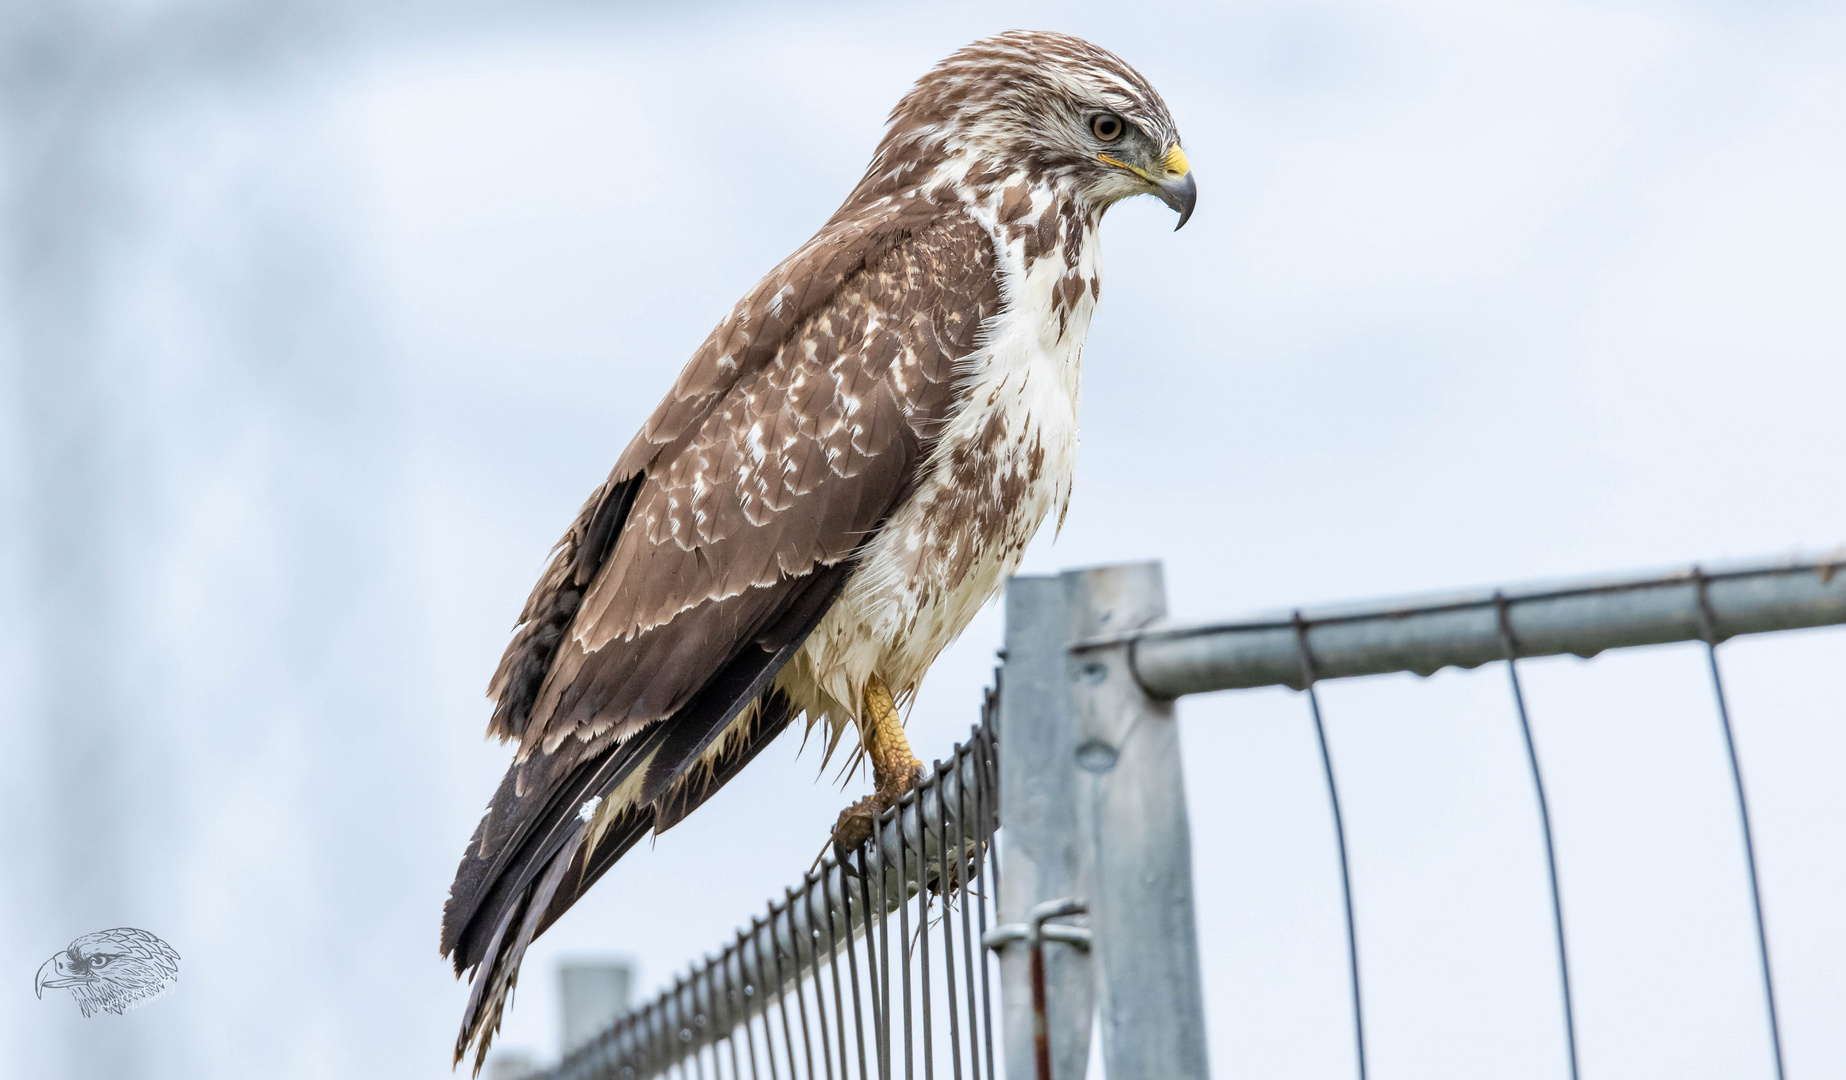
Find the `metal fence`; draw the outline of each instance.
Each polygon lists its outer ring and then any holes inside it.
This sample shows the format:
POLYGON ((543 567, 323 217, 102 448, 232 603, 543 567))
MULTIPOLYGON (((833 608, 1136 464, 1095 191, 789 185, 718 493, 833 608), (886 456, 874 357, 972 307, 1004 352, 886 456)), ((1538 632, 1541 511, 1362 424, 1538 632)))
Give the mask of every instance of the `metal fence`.
POLYGON ((1191 877, 1191 847, 1173 701, 1184 694, 1280 685, 1302 691, 1317 737, 1344 893, 1352 1020, 1359 1077, 1366 1076, 1365 1013, 1343 816, 1316 685, 1330 678, 1505 663, 1543 827, 1570 1076, 1578 1066, 1568 947, 1544 780, 1526 714, 1519 659, 1702 640, 1727 748, 1752 898, 1766 1014, 1777 1076, 1783 1075, 1782 1044, 1747 802, 1720 665, 1719 644, 1738 635, 1846 623, 1846 554, 1309 610, 1260 619, 1181 626, 1167 623, 1160 566, 1146 563, 1013 579, 1007 591, 1004 667, 971 740, 896 809, 844 867, 829 859, 721 951, 561 1063, 557 1078, 725 1077, 956 1077, 1085 1077, 1098 1031, 1104 1072, 1114 1080, 1205 1078, 1208 1074, 1191 877), (1002 876, 994 839, 1004 801, 1006 873, 1002 876))
POLYGON ((670 988, 572 1052, 548 1076, 561 1080, 644 1080, 651 1077, 888 1080, 896 1076, 995 1077, 995 1034, 990 1003, 998 994, 983 938, 994 926, 993 890, 1001 875, 993 838, 1000 811, 992 696, 970 738, 883 818, 871 836, 842 864, 831 854, 718 952, 689 968, 670 988))
MULTIPOLYGON (((1744 836, 1742 854, 1751 889, 1767 1022, 1777 1075, 1783 1075, 1781 1038, 1743 777, 1731 732, 1718 646, 1739 635, 1846 623, 1846 552, 1828 558, 1787 560, 1282 613, 1272 618, 1184 626, 1166 624, 1160 569, 1152 564, 1073 571, 1054 578, 1016 580, 1009 595, 1006 676, 1013 683, 1029 668, 1050 688, 1033 709, 1003 711, 1008 754, 1002 775, 1028 770, 1040 790, 1028 801, 1002 783, 1009 805, 1007 835, 1039 827, 1028 814, 1046 806, 1076 831, 1053 876, 1089 907, 1095 949, 1065 957, 1071 981, 1094 987, 1106 1074, 1113 1078, 1203 1078, 1207 1074, 1196 952, 1188 838, 1172 702, 1183 694, 1282 685, 1302 691, 1317 737, 1344 893, 1352 1020, 1359 1076, 1366 1076, 1365 1013, 1343 816, 1316 685, 1330 678, 1506 663, 1544 829, 1570 1074, 1577 1074, 1574 1006, 1544 784, 1525 713, 1519 659, 1685 641, 1704 641, 1744 836), (1014 759, 1036 740, 1026 725, 1042 728, 1048 755, 1032 766, 1014 759)), ((1055 1076, 1084 1076, 1091 1030, 1051 1012, 1055 1076)), ((1009 884, 1025 876, 1009 843, 1009 884)))

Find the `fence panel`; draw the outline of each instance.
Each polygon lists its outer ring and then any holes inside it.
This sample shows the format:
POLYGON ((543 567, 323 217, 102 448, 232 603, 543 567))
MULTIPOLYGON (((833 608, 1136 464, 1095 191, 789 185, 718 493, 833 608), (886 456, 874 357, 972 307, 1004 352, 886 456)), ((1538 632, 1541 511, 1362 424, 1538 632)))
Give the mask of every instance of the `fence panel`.
MULTIPOLYGON (((1686 641, 1704 641, 1740 824, 1775 1075, 1785 1076, 1779 1017, 1746 789, 1734 741, 1717 649, 1721 641, 1739 635, 1846 623, 1846 557, 1732 565, 1709 572, 1698 567, 1680 573, 1549 585, 1341 607, 1238 622, 1103 629, 1071 642, 1075 724, 1098 699, 1111 700, 1111 709, 1139 708, 1134 696, 1168 700, 1187 694, 1280 685, 1302 690, 1314 728, 1330 805, 1343 897, 1356 1067, 1360 1080, 1367 1076, 1365 1013, 1347 836, 1317 685, 1326 678, 1405 672, 1427 675, 1446 667, 1470 668, 1496 661, 1506 663, 1543 827, 1569 1072, 1578 1075, 1575 1005, 1571 991, 1568 945, 1548 800, 1517 671, 1519 658, 1565 654, 1590 657, 1608 649, 1686 641)), ((1127 977, 1138 989, 1153 985, 1144 974, 1109 965, 1107 945, 1100 947, 1096 978, 1107 986, 1127 977)), ((1112 1078, 1160 1075, 1129 1058, 1109 1056, 1112 1078)), ((1196 978, 1197 964, 1170 969, 1169 979, 1196 978)), ((1102 1023, 1106 1043, 1113 1024, 1106 995, 1102 1023)), ((1098 570, 1064 574, 1071 587, 1098 570)), ((1142 842, 1156 847, 1177 838, 1149 837, 1142 842)), ((1105 845, 1109 838, 1098 831, 1087 843, 1105 845)))
POLYGON ((971 736, 913 792, 885 813, 872 835, 842 863, 830 854, 717 952, 676 977, 673 985, 575 1050, 544 1076, 556 1080, 646 1080, 657 1077, 793 1080, 996 1079, 993 1001, 999 988, 982 938, 997 921, 993 899, 1001 872, 994 840, 1000 814, 994 700, 991 695, 971 736))

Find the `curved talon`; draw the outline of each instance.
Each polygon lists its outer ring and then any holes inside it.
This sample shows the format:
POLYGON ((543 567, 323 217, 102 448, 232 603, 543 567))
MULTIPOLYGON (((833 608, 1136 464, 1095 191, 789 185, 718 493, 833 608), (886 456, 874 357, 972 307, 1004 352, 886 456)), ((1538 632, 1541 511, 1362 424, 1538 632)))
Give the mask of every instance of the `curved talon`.
POLYGON ((841 812, 834 827, 832 836, 836 861, 843 867, 849 867, 852 853, 858 850, 871 836, 878 815, 882 810, 877 795, 863 797, 841 812))

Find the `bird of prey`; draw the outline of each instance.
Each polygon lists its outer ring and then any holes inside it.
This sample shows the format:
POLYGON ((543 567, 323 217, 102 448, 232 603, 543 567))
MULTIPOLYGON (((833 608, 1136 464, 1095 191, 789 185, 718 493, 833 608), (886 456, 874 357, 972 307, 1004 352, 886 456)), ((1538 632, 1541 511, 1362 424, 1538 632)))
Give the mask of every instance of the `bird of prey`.
POLYGON ((872 765, 875 793, 843 813, 835 838, 868 834, 873 815, 912 787, 918 769, 899 715, 935 658, 997 592, 1045 518, 1066 509, 1076 448, 1080 356, 1100 288, 1097 231, 1106 208, 1126 197, 1152 193, 1188 219, 1197 190, 1170 111, 1148 81, 1113 53, 1066 34, 1013 31, 964 47, 927 72, 898 102, 865 174, 830 221, 746 294, 703 342, 556 547, 490 683, 490 735, 518 742, 514 761, 468 845, 444 911, 441 946, 459 975, 475 971, 454 1060, 491 1041, 527 947, 643 835, 668 829, 708 799, 799 715, 825 727, 829 753, 849 728, 872 765))
POLYGON ((178 954, 167 943, 145 930, 123 927, 83 935, 43 964, 35 977, 35 993, 42 998, 44 988, 68 988, 85 1018, 100 1010, 119 1014, 166 994, 178 979, 178 954))

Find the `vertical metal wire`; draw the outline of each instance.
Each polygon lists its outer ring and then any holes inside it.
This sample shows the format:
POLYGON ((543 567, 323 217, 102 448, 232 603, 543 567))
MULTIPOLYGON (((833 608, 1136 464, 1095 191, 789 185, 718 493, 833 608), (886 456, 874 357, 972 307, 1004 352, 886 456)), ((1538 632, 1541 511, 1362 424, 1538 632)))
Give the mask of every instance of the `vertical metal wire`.
MULTIPOLYGON (((803 987, 806 980, 801 973, 801 935, 796 922, 794 910, 795 891, 791 888, 786 888, 784 907, 791 940, 792 960, 795 970, 793 978, 798 1008, 799 1023, 802 1033, 803 1058, 806 1070, 802 1075, 812 1080, 817 1077, 813 1065, 812 1047, 805 993, 803 987)), ((791 1045, 791 1073, 793 1070, 791 1045)))
POLYGON ((1575 1034, 1573 998, 1554 838, 1547 796, 1517 668, 1517 642, 1512 632, 1507 602, 1502 593, 1496 591, 1495 598, 1500 638, 1504 653, 1512 692, 1539 808, 1549 880, 1567 1043, 1568 1061, 1572 1080, 1579 1077, 1579 1058, 1575 1034))
MULTIPOLYGON (((690 1015, 682 1015, 679 1033, 680 1043, 693 1048, 691 1056, 694 1080, 706 1080, 700 1044, 694 1041, 702 1032, 703 1024, 697 1002, 696 972, 684 985, 684 993, 690 1015)), ((686 1073, 682 1065, 682 1077, 686 1073)))
POLYGON ((677 1068, 680 1080, 692 1080, 693 1075, 684 1053, 685 1046, 690 1043, 691 1031, 685 1026, 686 1018, 683 1014, 683 1008, 676 984, 674 1000, 675 1009, 682 1014, 671 1019, 666 1042, 670 1061, 676 1058, 676 1064, 670 1068, 677 1068))
MULTIPOLYGON (((825 980, 819 954, 820 931, 814 904, 815 885, 819 880, 824 897, 826 867, 823 863, 819 879, 811 874, 807 876, 802 893, 808 928, 807 941, 820 1034, 825 1080, 834 1080, 832 1056, 826 999, 825 980)), ((832 935, 832 919, 823 898, 822 910, 827 915, 828 935, 832 935)), ((791 904, 791 928, 793 927, 791 904)), ((810 1074, 812 1066, 810 1055, 810 1074)))
POLYGON ((900 956, 901 968, 901 993, 904 1041, 904 1080, 913 1080, 912 980, 908 898, 903 895, 909 877, 907 859, 908 839, 903 828, 900 804, 891 815, 896 825, 898 872, 897 876, 900 956))
MULTIPOLYGON (((875 988, 875 1006, 874 1027, 881 1080, 891 1080, 891 1008, 889 950, 889 877, 886 871, 886 855, 882 841, 882 820, 875 819, 872 840, 878 899, 874 917, 877 922, 878 940, 876 965, 873 969, 871 981, 875 988)), ((868 961, 872 957, 873 951, 868 940, 868 961)))
MULTIPOLYGON (((748 1014, 744 1011, 741 991, 732 983, 731 966, 734 945, 721 950, 718 960, 723 986, 728 1053, 730 1057, 733 1080, 743 1080, 742 1060, 739 1055, 739 1042, 749 1036, 747 1030, 739 1031, 743 1024, 747 1024, 748 1014)), ((754 1076, 754 1061, 752 1056, 751 1063, 751 1072, 754 1076)))
MULTIPOLYGON (((759 1080, 760 1074, 753 1027, 752 987, 753 981, 744 962, 744 945, 746 932, 739 930, 735 952, 740 983, 739 992, 741 998, 740 1007, 743 1013, 743 1024, 751 1078, 759 1080)), ((771 1065, 773 1077, 773 1057, 771 1065)))
MULTIPOLYGON (((770 952, 775 980, 774 991, 783 1037, 783 1044, 791 1080, 797 1080, 802 1075, 797 1063, 787 1007, 787 982, 783 972, 782 951, 776 939, 775 928, 777 909, 773 900, 768 906, 765 927, 768 931, 770 952)), ((759 944, 759 957, 762 948, 759 944)))
MULTIPOLYGON (((836 947, 837 924, 828 881, 836 868, 830 861, 822 860, 817 885, 820 896, 820 914, 825 918, 826 940, 826 972, 830 975, 833 994, 834 1031, 838 1040, 839 1080, 850 1080, 846 1041, 846 1023, 841 982, 839 977, 836 947)), ((815 940, 815 981, 817 998, 825 1000, 827 980, 822 973, 819 955, 819 933, 817 929, 815 940)), ((815 886, 811 885, 808 892, 809 926, 815 926, 815 886)), ((829 1080, 833 1078, 831 1062, 833 1044, 823 1037, 829 1080)), ((825 1032, 826 1022, 823 1015, 822 1024, 825 1032)), ((846 900, 842 889, 841 900, 846 900)), ((850 915, 846 916, 850 927, 850 915)))
POLYGON ((693 1064, 686 1061, 685 1048, 691 1041, 691 1032, 688 1026, 689 1018, 686 1014, 683 996, 684 983, 682 978, 677 978, 672 992, 673 1011, 669 1021, 668 1037, 666 1041, 669 1057, 677 1060, 676 1065, 681 1080, 693 1080, 693 1064))
POLYGON ((648 1012, 644 1009, 634 1019, 633 1023, 629 1026, 630 1052, 630 1065, 628 1072, 631 1077, 642 1077, 648 1075, 648 1035, 646 1025, 649 1018, 648 1012))
POLYGON ((628 1046, 626 1052, 626 1059, 628 1066, 626 1077, 640 1077, 643 1071, 645 1059, 644 1035, 641 1024, 645 1014, 645 1009, 630 1015, 628 1026, 628 1046))
MULTIPOLYGON (((988 767, 992 735, 991 721, 998 697, 997 685, 987 696, 984 725, 975 738, 977 767, 976 804, 976 827, 986 852, 986 858, 977 861, 975 879, 977 901, 976 906, 979 935, 977 940, 984 942, 989 926, 989 892, 997 893, 999 886, 999 861, 990 826, 989 798, 995 790, 988 767), (990 876, 993 882, 991 890, 986 883, 990 876)), ((993 1047, 992 1000, 988 948, 979 948, 983 1047, 987 1063, 987 1080, 996 1080, 996 1063, 993 1047)))
POLYGON ((672 1078, 675 1065, 673 1050, 675 1042, 672 991, 668 989, 657 999, 656 1044, 657 1071, 662 1077, 672 1078))
MULTIPOLYGON (((835 863, 823 863, 821 885, 823 907, 828 911, 827 928, 828 965, 833 990, 834 1008, 837 1025, 840 1080, 850 1080, 846 1011, 842 980, 839 971, 838 948, 838 932, 841 920, 845 922, 848 938, 852 937, 852 919, 848 879, 843 868, 835 863), (841 907, 837 915, 831 910, 831 895, 827 881, 835 874, 839 875, 839 893, 841 907)), ((855 1007, 853 1022, 857 1023, 857 1011, 855 1007)), ((863 1080, 863 1062, 861 1062, 861 1080, 863 1080)))
POLYGON ((629 1031, 630 1037, 630 1063, 634 1077, 644 1076, 646 1065, 646 1047, 644 1022, 646 1018, 645 1008, 634 1015, 629 1031))
POLYGON ((876 1063, 882 1080, 889 1080, 892 1069, 892 997, 879 956, 888 928, 884 922, 884 849, 876 832, 871 837, 868 858, 879 859, 879 905, 871 906, 871 869, 859 883, 866 896, 866 910, 871 913, 866 928, 866 989, 871 1000, 871 1060, 876 1063))
POLYGON ((645 1052, 645 1071, 648 1076, 665 1074, 664 1060, 665 1054, 661 1039, 662 1018, 664 1013, 664 1007, 658 999, 648 1006, 644 1012, 642 1024, 646 1033, 645 1052))
MULTIPOLYGON (((705 961, 704 979, 706 991, 707 1016, 713 1077, 717 1080, 725 1080, 724 1056, 730 1043, 731 1029, 722 1019, 719 979, 715 958, 707 957, 705 961)), ((731 1080, 739 1080, 734 1067, 731 1074, 731 1080)))
POLYGON ((1298 609, 1293 618, 1304 689, 1309 702, 1330 801, 1336 836, 1343 894, 1358 1074, 1360 1080, 1366 1080, 1367 1070, 1359 964, 1349 863, 1340 802, 1321 712, 1315 687, 1316 674, 1307 634, 1307 624, 1298 609))
MULTIPOLYGON (((723 1058, 732 1045, 734 1030, 728 1022, 729 1016, 728 1002, 724 997, 720 984, 723 955, 722 950, 717 958, 707 958, 705 965, 705 977, 709 1026, 712 1032, 711 1043, 713 1076, 720 1080, 724 1078, 723 1058)), ((731 1072, 731 1080, 741 1080, 734 1063, 731 1072)))
POLYGON ((683 1004, 679 995, 680 985, 677 981, 671 992, 672 1009, 663 1011, 663 1048, 665 1058, 662 1071, 669 1074, 677 1068, 679 1080, 688 1080, 690 1073, 682 1048, 689 1039, 689 1034, 684 1025, 683 1004))
POLYGON ((645 1067, 646 1074, 650 1076, 665 1076, 668 1070, 665 1061, 664 1047, 661 1040, 661 1021, 664 1005, 657 998, 649 1007, 646 1015, 645 1028, 647 1035, 645 1067))
POLYGON ((776 1058, 771 1002, 772 991, 758 932, 758 920, 752 916, 752 927, 749 937, 754 961, 750 984, 746 989, 752 1010, 761 1026, 763 1057, 768 1069, 770 1080, 779 1080, 780 1073, 776 1058))
MULTIPOLYGON (((928 785, 923 785, 913 792, 918 828, 916 877, 918 906, 917 943, 919 950, 920 978, 919 996, 922 1039, 922 1060, 924 1080, 933 1080, 932 1007, 928 921, 928 904, 930 892, 927 886, 927 826, 923 815, 924 793, 928 785)), ((939 779, 939 768, 935 775, 939 779)))
MULTIPOLYGON (((697 1080, 705 1080, 706 1074, 703 1055, 706 1047, 713 1042, 707 1037, 709 1016, 707 1009, 701 1006, 699 995, 699 985, 703 972, 702 968, 693 972, 688 983, 688 996, 691 1013, 690 1033, 693 1049, 694 1072, 697 1080)), ((715 1048, 713 1066, 715 1080, 722 1080, 716 1069, 715 1048)))
MULTIPOLYGON (((982 790, 986 793, 987 811, 981 822, 981 829, 988 840, 992 842, 1001 810, 999 803, 999 791, 997 733, 994 722, 997 718, 999 709, 999 673, 996 669, 994 689, 988 692, 986 719, 978 736, 983 748, 979 758, 981 764, 982 790)), ((993 846, 988 861, 993 879, 993 895, 997 913, 997 898, 1002 889, 1002 863, 997 846, 993 846)))
MULTIPOLYGON (((730 980, 729 967, 730 949, 722 949, 717 960, 718 974, 722 981, 723 1017, 722 1021, 726 1044, 731 1064, 732 1080, 743 1080, 737 1053, 736 1039, 737 1029, 736 1019, 737 1007, 736 996, 730 980)), ((714 985, 714 996, 719 992, 714 985)))
MULTIPOLYGON (((971 799, 978 796, 978 781, 971 790, 966 781, 966 770, 958 772, 959 784, 957 809, 953 817, 955 833, 955 862, 961 913, 961 928, 966 1010, 969 1024, 968 1041, 971 1077, 978 1079, 981 1073, 978 1043, 974 1030, 977 1003, 969 905, 972 894, 968 863, 966 828, 971 799)), ((954 760, 963 761, 963 747, 957 745, 954 760)), ((956 1080, 960 1080, 960 1061, 958 1053, 956 1080)))
POLYGON ((679 1028, 676 1015, 678 1003, 676 998, 663 994, 660 1012, 660 1059, 659 1072, 664 1076, 671 1076, 676 1067, 679 1073, 679 1080, 686 1080, 686 1070, 683 1060, 677 1058, 677 1049, 680 1041, 678 1037, 679 1028))
POLYGON ((653 1029, 654 1007, 652 1002, 641 1011, 636 1026, 637 1075, 645 1077, 654 1075, 654 1033, 653 1029))
POLYGON ((861 1003, 860 984, 860 967, 856 954, 855 940, 858 936, 852 929, 850 910, 856 880, 860 912, 860 925, 864 927, 866 946, 869 954, 872 938, 870 904, 865 898, 869 888, 865 875, 870 862, 865 848, 863 844, 856 854, 861 872, 854 878, 849 878, 844 865, 840 866, 842 894, 847 897, 848 917, 848 931, 845 937, 853 1007, 853 1029, 859 1067, 859 1080, 871 1080, 868 1072, 864 1033, 864 1010, 861 1003))
MULTIPOLYGON (((958 842, 955 851, 955 860, 951 860, 948 842, 948 808, 943 768, 937 765, 938 808, 936 834, 938 857, 938 895, 941 901, 942 915, 944 979, 945 995, 949 1013, 949 1031, 953 1080, 961 1080, 962 1074, 959 1026, 957 1006, 952 911, 954 894, 965 884, 960 873, 961 850, 958 842)), ((960 781, 960 771, 957 767, 957 790, 958 804, 967 791, 960 781)), ((958 767, 961 760, 960 747, 958 743, 950 761, 958 767)), ((959 828, 959 804, 956 816, 959 828)))
MULTIPOLYGON (((678 1041, 676 1036, 678 1028, 676 1016, 678 1002, 676 998, 677 983, 674 988, 663 992, 661 999, 661 1036, 662 1058, 660 1069, 663 1075, 671 1076, 677 1063, 674 1059, 674 1051, 678 1041)), ((684 1072, 682 1067, 680 1080, 684 1080, 684 1072)))
POLYGON ((1701 637, 1707 646, 1708 664, 1725 742, 1740 820, 1752 899, 1761 970, 1777 1078, 1785 1080, 1785 1066, 1757 864, 1747 798, 1716 649, 1721 640, 1708 592, 1708 579, 1702 569, 1695 566, 1693 570, 1696 585, 1701 637))

